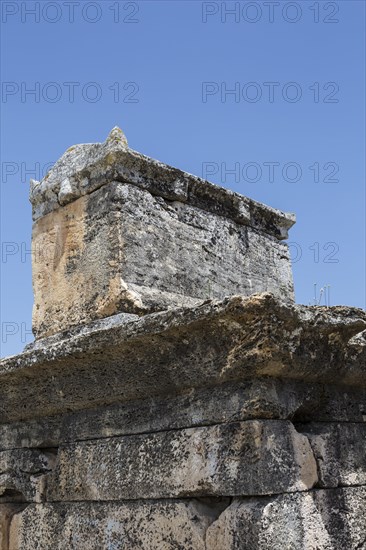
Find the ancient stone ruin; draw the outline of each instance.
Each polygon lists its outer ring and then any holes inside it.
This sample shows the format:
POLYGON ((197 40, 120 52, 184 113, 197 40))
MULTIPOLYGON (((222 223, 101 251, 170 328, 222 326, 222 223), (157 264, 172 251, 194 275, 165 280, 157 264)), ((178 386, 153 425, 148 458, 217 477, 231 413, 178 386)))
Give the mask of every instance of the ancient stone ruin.
POLYGON ((0 545, 2 550, 366 550, 366 313, 351 307, 315 307, 295 305, 291 267, 285 240, 295 218, 132 151, 121 131, 115 128, 104 143, 71 146, 41 182, 32 182, 33 230, 34 342, 19 355, 4 359, 0 364, 0 545))

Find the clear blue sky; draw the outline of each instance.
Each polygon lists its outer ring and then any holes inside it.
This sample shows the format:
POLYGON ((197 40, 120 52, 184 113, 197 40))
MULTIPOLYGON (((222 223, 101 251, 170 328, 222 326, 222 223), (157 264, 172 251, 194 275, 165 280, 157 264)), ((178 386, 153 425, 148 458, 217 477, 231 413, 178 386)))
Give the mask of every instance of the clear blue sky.
POLYGON ((112 127, 119 124, 133 149, 237 191, 262 202, 297 214, 297 222, 290 235, 297 302, 307 304, 313 300, 313 285, 331 285, 330 303, 365 307, 365 80, 365 3, 361 1, 315 2, 204 2, 196 1, 86 2, 9 2, 2 0, 2 131, 1 236, 2 246, 1 315, 1 356, 19 352, 30 339, 32 301, 30 249, 31 209, 28 200, 29 178, 57 159, 74 143, 103 141, 112 127))

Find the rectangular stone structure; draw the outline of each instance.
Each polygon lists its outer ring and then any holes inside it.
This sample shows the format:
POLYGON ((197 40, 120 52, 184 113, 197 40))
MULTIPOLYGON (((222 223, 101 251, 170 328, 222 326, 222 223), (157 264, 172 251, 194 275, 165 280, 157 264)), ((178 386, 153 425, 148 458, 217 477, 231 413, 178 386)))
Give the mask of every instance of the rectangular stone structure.
POLYGON ((268 291, 289 302, 294 300, 292 274, 287 244, 281 242, 294 222, 294 216, 268 207, 130 150, 118 132, 113 132, 105 143, 71 147, 40 183, 32 182, 31 198, 34 222, 32 243, 34 302, 33 329, 36 337, 42 337, 121 312, 140 315, 179 306, 193 306, 207 299, 218 299, 237 294, 246 295, 268 291))
POLYGON ((209 427, 165 431, 160 433, 111 438, 68 445, 60 447, 56 467, 49 481, 50 490, 47 499, 53 501, 96 500, 105 501, 109 500, 171 498, 195 496, 265 495, 283 492, 309 490, 317 481, 317 469, 313 454, 307 438, 296 431, 289 421, 248 421, 240 423, 230 423, 209 427))

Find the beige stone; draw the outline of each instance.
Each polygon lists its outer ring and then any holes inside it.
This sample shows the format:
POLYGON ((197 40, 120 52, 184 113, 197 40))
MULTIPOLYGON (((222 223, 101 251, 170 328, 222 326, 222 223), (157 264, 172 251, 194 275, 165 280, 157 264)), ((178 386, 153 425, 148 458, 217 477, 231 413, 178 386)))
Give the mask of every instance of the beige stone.
POLYGON ((293 285, 287 247, 273 236, 187 204, 168 201, 130 184, 113 182, 87 195, 81 197, 37 220, 33 228, 33 284, 35 298, 32 329, 37 337, 50 335, 69 328, 121 312, 140 315, 183 305, 192 306, 208 298, 220 299, 228 295, 270 291, 284 299, 293 300, 293 285))
POLYGON ((10 528, 10 524, 12 519, 15 514, 20 512, 24 506, 19 505, 15 504, 0 504, 0 550, 10 550, 9 546, 10 528))

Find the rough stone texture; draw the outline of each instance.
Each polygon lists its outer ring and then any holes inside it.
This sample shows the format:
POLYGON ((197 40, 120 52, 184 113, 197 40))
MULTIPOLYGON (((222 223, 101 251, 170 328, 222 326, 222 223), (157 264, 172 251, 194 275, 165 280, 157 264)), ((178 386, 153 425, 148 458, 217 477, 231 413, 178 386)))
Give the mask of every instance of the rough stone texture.
POLYGON ((288 421, 248 421, 241 423, 229 423, 218 426, 163 432, 145 435, 122 437, 80 443, 60 448, 55 469, 50 481, 49 500, 93 500, 100 501, 149 498, 153 499, 195 496, 204 496, 272 494, 283 492, 300 491, 311 488, 317 480, 316 464, 307 438, 297 432, 288 421))
POLYGON ((359 487, 310 491, 306 493, 288 494, 270 498, 235 500, 209 528, 206 537, 207 549, 212 550, 317 550, 364 550, 366 546, 366 488, 359 487))
POLYGON ((7 504, 0 504, 0 550, 9 550, 9 537, 10 523, 14 514, 21 512, 25 505, 7 504))
POLYGON ((105 550, 109 549, 168 550, 178 549, 189 550, 364 550, 366 542, 365 532, 366 512, 366 488, 356 487, 313 491, 268 497, 235 499, 231 505, 227 500, 212 501, 208 499, 177 501, 102 503, 60 503, 41 505, 29 505, 24 511, 13 516, 10 532, 9 550, 35 549, 40 550, 62 550, 66 547, 71 550, 105 550))
POLYGON ((209 302, 194 308, 184 308, 149 315, 129 321, 124 318, 83 329, 78 333, 67 333, 45 339, 18 356, 8 358, 0 362, 0 419, 2 423, 66 412, 171 393, 181 393, 188 389, 211 386, 230 381, 269 377, 366 388, 365 312, 354 308, 289 306, 267 294, 249 297, 235 297, 219 302, 209 302))
POLYGON ((168 501, 137 503, 133 502, 121 503, 91 503, 30 505, 22 513, 15 515, 11 525, 9 550, 126 550, 171 550, 175 549, 186 550, 205 550, 205 531, 223 506, 220 502, 215 506, 197 501, 168 501))
POLYGON ((186 204, 168 201, 130 184, 113 182, 41 218, 34 224, 32 241, 33 253, 33 274, 35 301, 33 312, 33 331, 38 338, 120 312, 143 314, 180 306, 193 306, 207 298, 218 299, 237 294, 249 295, 258 292, 269 291, 284 299, 293 300, 293 284, 287 246, 272 236, 247 226, 239 225, 231 220, 186 204))
POLYGON ((51 452, 28 449, 14 449, 0 452, 0 503, 5 502, 41 502, 45 496, 47 474, 54 468, 55 454, 51 452))
POLYGON ((331 487, 359 485, 366 485, 366 424, 346 423, 321 424, 314 423, 299 427, 309 439, 317 461, 319 476, 319 485, 323 487, 331 487))
MULTIPOLYGON (((253 419, 292 419, 298 423, 313 420, 324 422, 336 421, 347 422, 366 422, 366 396, 364 390, 320 384, 313 384, 264 378, 224 384, 206 388, 193 388, 180 395, 169 395, 100 407, 93 409, 44 417, 33 420, 0 424, 0 450, 25 447, 55 448, 64 443, 116 436, 155 432, 170 429, 187 428, 253 419)), ((307 423, 304 428, 297 426, 300 431, 308 429, 307 423)))
POLYGON ((72 201, 114 181, 127 182, 148 191, 152 194, 173 201, 179 201, 252 227, 273 235, 280 239, 287 238, 287 231, 295 223, 295 216, 269 207, 236 193, 150 158, 128 148, 126 138, 120 129, 114 128, 104 143, 81 144, 70 147, 40 183, 32 180, 30 198, 33 208, 33 219, 35 220, 72 201))

